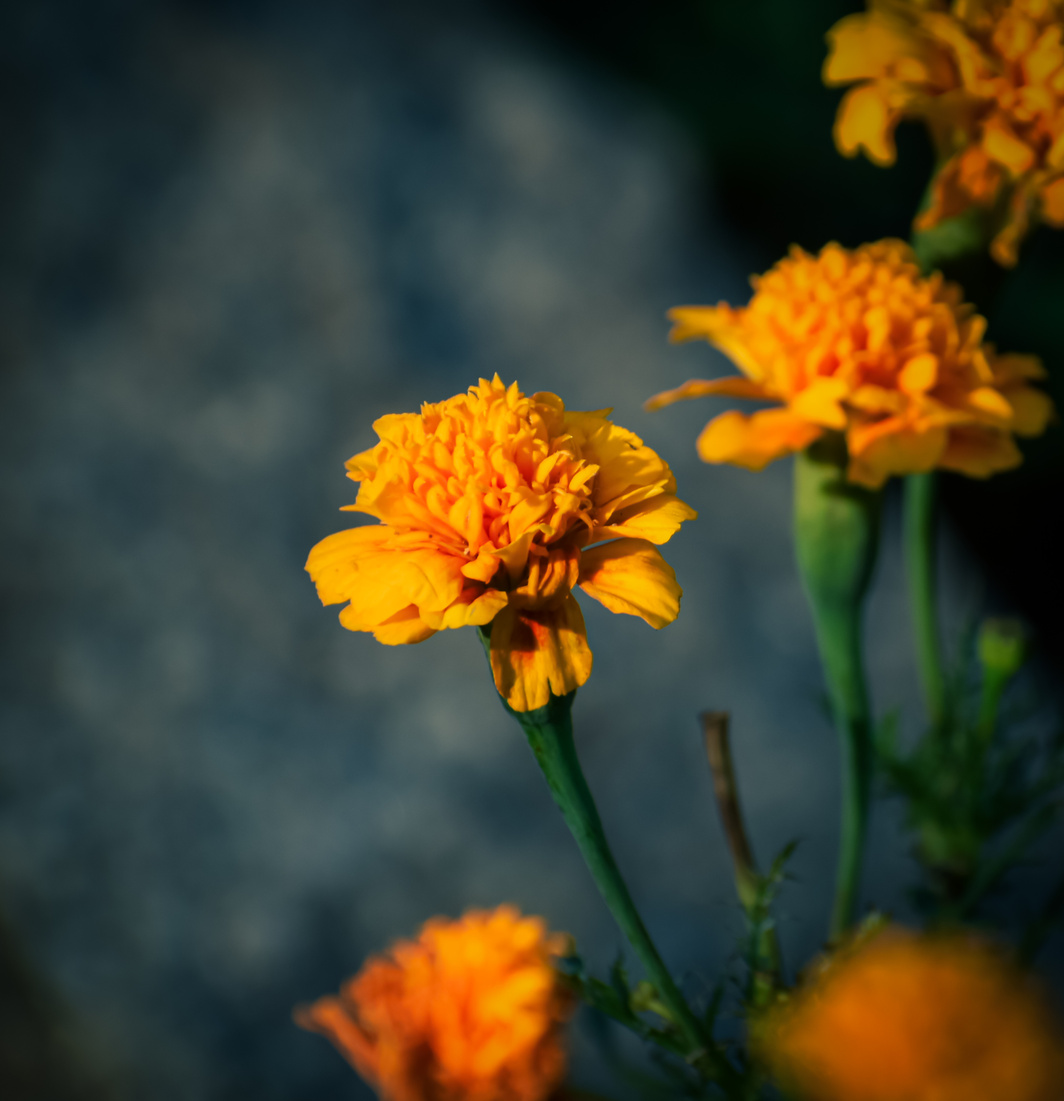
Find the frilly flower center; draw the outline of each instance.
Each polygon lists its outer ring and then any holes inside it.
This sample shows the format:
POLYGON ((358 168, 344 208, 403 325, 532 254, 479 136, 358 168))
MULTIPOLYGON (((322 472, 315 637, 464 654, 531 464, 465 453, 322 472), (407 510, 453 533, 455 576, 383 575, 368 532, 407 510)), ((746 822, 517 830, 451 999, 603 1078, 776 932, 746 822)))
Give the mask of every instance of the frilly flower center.
POLYGON ((522 396, 515 385, 505 389, 485 385, 448 402, 423 405, 419 419, 405 422, 394 436, 384 428, 382 446, 351 461, 352 476, 364 481, 360 501, 363 506, 389 509, 402 497, 405 516, 401 522, 390 514, 389 523, 397 529, 427 533, 445 549, 470 560, 498 550, 497 565, 484 580, 490 587, 513 592, 515 606, 531 609, 557 608, 576 583, 579 570, 579 551, 592 530, 592 488, 599 466, 582 458, 564 424, 564 410, 553 395, 522 396), (515 577, 509 569, 507 548, 527 554, 527 563, 515 577))

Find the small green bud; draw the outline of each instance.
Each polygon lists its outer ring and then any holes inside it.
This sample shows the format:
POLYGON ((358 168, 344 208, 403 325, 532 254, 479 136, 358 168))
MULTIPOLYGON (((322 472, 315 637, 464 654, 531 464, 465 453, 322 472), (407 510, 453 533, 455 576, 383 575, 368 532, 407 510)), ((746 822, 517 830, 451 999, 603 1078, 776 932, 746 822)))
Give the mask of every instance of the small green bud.
POLYGON ((1021 622, 1015 619, 991 618, 982 623, 978 639, 978 657, 987 674, 1004 681, 1012 677, 1022 667, 1026 654, 1026 633, 1021 622))
POLYGON ((674 1018, 668 1007, 664 1005, 655 986, 648 981, 644 980, 639 982, 630 994, 629 1007, 633 1013, 652 1012, 664 1019, 671 1022, 674 1018))

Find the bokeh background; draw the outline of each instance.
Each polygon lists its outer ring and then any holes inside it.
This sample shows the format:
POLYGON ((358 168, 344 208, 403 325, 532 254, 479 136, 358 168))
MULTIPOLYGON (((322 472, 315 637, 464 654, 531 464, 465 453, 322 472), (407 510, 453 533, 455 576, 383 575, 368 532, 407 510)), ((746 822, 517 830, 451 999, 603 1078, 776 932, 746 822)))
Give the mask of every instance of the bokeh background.
MULTIPOLYGON (((659 0, 655 3, 540 2, 39 0, 0 13, 2 256, 0 260, 3 653, 0 752, 0 1093, 10 1099, 324 1099, 370 1095, 325 1041, 291 1025, 291 1006, 333 990, 364 958, 433 915, 510 900, 574 933, 590 964, 604 970, 621 945, 518 733, 500 709, 472 631, 396 650, 342 630, 301 571, 309 546, 348 521, 335 510, 354 498, 341 463, 371 443, 374 417, 452 395, 485 374, 560 393, 572 408, 616 407, 615 417, 664 454, 700 515, 667 548, 686 591, 682 617, 663 633, 586 604, 596 670, 575 707, 580 748, 621 863, 669 960, 697 999, 733 959, 739 923, 694 715, 704 707, 730 708, 746 810, 761 859, 800 838, 782 908, 784 946, 793 967, 821 944, 836 840, 834 744, 788 537, 789 464, 758 474, 700 465, 692 443, 713 402, 643 413, 648 394, 726 366, 707 346, 668 347, 664 311, 677 303, 745 300, 748 274, 769 267, 789 246, 905 235, 931 164, 920 130, 902 128, 898 166, 888 172, 835 154, 829 132, 838 94, 820 86, 824 31, 856 5, 836 0, 659 0)), ((943 588, 950 639, 985 611, 1024 614, 1042 655, 1024 690, 1060 707, 1062 433, 1031 443, 1024 469, 983 484, 944 478, 943 588)), ((1039 231, 1007 278, 973 275, 1000 347, 1042 354, 1064 407, 1064 234, 1039 231)), ((869 614, 869 654, 878 709, 898 708, 910 736, 920 724, 891 494, 884 547, 869 614)), ((895 807, 877 806, 864 899, 905 917, 913 876, 895 807)), ((998 903, 1008 921, 1033 907, 1061 850, 1058 835, 998 903)), ((607 1088, 607 1061, 585 1021, 575 1035, 577 1082, 607 1088)), ((1059 985, 1064 963, 1058 943, 1040 961, 1059 985)))

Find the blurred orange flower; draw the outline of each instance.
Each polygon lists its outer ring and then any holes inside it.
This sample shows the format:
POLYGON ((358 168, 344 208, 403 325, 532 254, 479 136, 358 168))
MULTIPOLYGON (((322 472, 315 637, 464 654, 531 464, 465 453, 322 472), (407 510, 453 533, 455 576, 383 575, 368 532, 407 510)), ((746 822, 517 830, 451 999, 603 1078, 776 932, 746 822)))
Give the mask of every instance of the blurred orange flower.
POLYGON ((757 1029, 760 1052, 781 1084, 800 1097, 824 1101, 1058 1101, 1064 1079, 1064 1037, 1038 986, 993 947, 972 937, 919 935, 893 928, 875 935, 871 941, 837 954, 783 1006, 771 1012, 757 1029))
POLYGON ((542 919, 523 916, 513 907, 503 906, 492 912, 472 911, 456 922, 439 918, 428 921, 415 941, 398 941, 386 956, 372 958, 343 987, 339 997, 327 997, 296 1011, 297 1024, 326 1036, 386 1101, 542 1101, 560 1085, 567 1065, 560 1031, 575 1007, 552 962, 571 949, 568 936, 548 933, 542 919))
POLYGON ((369 631, 386 644, 418 643, 442 629, 491 623, 491 662, 496 688, 514 710, 533 710, 585 683, 592 666, 583 617, 572 591, 577 584, 612 611, 638 615, 656 629, 675 620, 682 592, 671 569, 653 544, 664 544, 695 511, 675 496, 676 482, 667 464, 635 435, 608 420, 608 411, 572 412, 550 392, 527 397, 513 384, 507 388, 497 377, 418 413, 387 415, 373 423, 381 443, 347 461, 349 477, 361 484, 356 503, 347 509, 372 515, 383 523, 337 532, 313 547, 306 565, 324 604, 348 602, 339 619, 348 630, 369 631))
POLYGON ((928 209, 917 219, 917 228, 926 229, 975 205, 992 208, 1000 198, 1008 204, 990 252, 1005 267, 1016 263, 1018 246, 1034 217, 1060 228, 1064 220, 1064 0, 869 0, 869 12, 844 17, 828 34, 829 52, 822 75, 827 85, 856 84, 841 102, 834 129, 837 148, 848 157, 863 149, 872 162, 887 166, 895 160, 894 129, 902 117, 923 118, 928 124, 941 158, 928 209))
POLYGON ((987 324, 962 298, 962 291, 936 273, 922 278, 910 247, 901 241, 886 240, 849 251, 832 242, 816 258, 796 247, 766 275, 751 280, 755 292, 748 306, 682 307, 671 310, 673 341, 705 338, 730 357, 746 376, 694 381, 650 399, 648 409, 703 395, 726 395, 781 403, 783 407, 749 414, 726 412, 710 422, 697 440, 699 453, 706 462, 731 462, 757 471, 778 457, 803 449, 828 432, 846 433, 850 481, 877 488, 890 476, 943 468, 982 478, 1022 462, 1012 434, 1040 435, 1052 414, 1051 400, 1027 383, 1046 374, 1037 357, 997 354, 982 338, 987 324))

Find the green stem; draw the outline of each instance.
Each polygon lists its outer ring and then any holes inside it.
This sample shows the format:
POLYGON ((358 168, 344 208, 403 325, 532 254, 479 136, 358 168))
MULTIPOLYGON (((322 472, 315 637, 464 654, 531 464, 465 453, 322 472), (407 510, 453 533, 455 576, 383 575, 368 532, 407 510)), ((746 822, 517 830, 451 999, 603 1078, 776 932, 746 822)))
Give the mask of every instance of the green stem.
POLYGON ((931 473, 909 475, 905 480, 904 501, 904 541, 911 613, 914 627, 920 679, 932 728, 937 731, 942 729, 947 717, 947 692, 940 641, 937 608, 935 514, 935 475, 931 473))
MULTIPOLYGON (((546 707, 526 712, 515 711, 503 700, 504 707, 520 723, 554 798, 606 904, 620 928, 638 956, 676 1026, 688 1045, 688 1061, 702 1065, 718 1080, 731 1079, 737 1074, 706 1035, 669 973, 636 908, 609 847, 597 809, 583 773, 575 748, 571 714, 575 691, 563 697, 552 696, 546 707)), ((479 630, 486 651, 489 645, 490 627, 479 630)))
POLYGON ((878 544, 879 494, 847 481, 844 440, 829 436, 795 458, 795 535, 798 563, 814 619, 815 632, 841 748, 842 788, 840 848, 835 895, 830 926, 830 939, 837 942, 853 923, 859 891, 872 778, 871 716, 863 666, 862 637, 862 611, 878 544))

